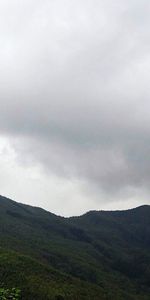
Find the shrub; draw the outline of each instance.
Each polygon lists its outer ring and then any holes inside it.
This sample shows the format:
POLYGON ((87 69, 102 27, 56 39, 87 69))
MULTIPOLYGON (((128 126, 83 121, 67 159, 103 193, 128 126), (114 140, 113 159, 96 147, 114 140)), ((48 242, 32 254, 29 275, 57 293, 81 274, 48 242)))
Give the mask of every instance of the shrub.
POLYGON ((0 288, 0 300, 19 300, 20 298, 20 294, 21 294, 19 289, 15 288, 9 289, 4 288, 0 288))

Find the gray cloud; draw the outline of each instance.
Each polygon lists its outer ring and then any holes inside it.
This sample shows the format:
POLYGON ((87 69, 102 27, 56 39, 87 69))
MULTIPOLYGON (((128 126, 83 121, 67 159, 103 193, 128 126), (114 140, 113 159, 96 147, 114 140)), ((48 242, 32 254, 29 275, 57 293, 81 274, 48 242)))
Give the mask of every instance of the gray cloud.
POLYGON ((1 13, 0 24, 1 45, 0 50, 0 107, 1 111, 0 126, 1 134, 8 136, 18 154, 18 158, 22 163, 27 159, 31 163, 41 163, 46 172, 51 172, 65 178, 84 180, 88 191, 90 185, 97 195, 101 191, 112 200, 118 196, 127 194, 129 190, 135 191, 140 188, 144 196, 149 187, 150 174, 149 170, 150 166, 149 152, 150 148, 150 106, 149 102, 150 42, 149 38, 150 30, 150 5, 148 1, 86 1, 62 1, 58 0, 52 1, 11 1, 1 1, 0 8, 1 13))

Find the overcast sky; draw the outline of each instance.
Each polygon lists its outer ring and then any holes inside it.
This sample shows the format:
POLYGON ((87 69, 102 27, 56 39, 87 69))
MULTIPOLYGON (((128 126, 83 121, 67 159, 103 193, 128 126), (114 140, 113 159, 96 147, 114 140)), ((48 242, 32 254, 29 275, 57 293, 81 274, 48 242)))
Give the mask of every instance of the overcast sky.
POLYGON ((150 0, 141 0, 44 0, 0 0, 0 194, 28 204, 40 206, 60 215, 79 215, 91 209, 124 209, 144 204, 150 204, 150 0))

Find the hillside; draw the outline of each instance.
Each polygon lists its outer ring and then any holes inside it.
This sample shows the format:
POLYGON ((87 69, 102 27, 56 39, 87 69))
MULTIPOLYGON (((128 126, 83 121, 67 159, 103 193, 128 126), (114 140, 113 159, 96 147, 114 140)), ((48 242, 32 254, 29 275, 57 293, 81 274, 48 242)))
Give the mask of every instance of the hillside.
POLYGON ((21 204, 1 196, 0 197, 0 285, 6 287, 17 287, 21 289, 22 293, 22 299, 30 300, 55 299, 69 299, 73 300, 77 299, 114 300, 135 300, 150 300, 150 258, 150 206, 143 206, 133 209, 125 211, 91 211, 79 217, 65 218, 57 216, 42 209, 21 204))

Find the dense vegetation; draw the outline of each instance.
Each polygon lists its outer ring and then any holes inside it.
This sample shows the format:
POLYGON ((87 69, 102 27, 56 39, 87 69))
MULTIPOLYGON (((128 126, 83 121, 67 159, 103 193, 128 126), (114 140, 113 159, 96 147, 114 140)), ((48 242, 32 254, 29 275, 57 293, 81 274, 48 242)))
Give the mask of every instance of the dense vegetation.
MULTIPOLYGON (((76 300, 84 299, 89 300, 150 300, 150 206, 142 206, 138 208, 126 211, 107 212, 101 211, 92 211, 80 217, 67 218, 59 217, 41 209, 17 203, 4 197, 0 197, 0 288, 1 293, 20 291, 21 289, 21 299, 32 300, 55 300, 61 300, 65 299, 76 300)), ((5 297, 5 299, 14 299, 9 297, 5 297)), ((0 293, 0 299, 3 299, 0 293)), ((20 297, 19 292, 17 297, 20 297)))
POLYGON ((19 300, 21 296, 21 291, 18 289, 14 288, 8 289, 4 288, 0 288, 0 299, 2 300, 6 300, 10 299, 15 300, 19 300))

